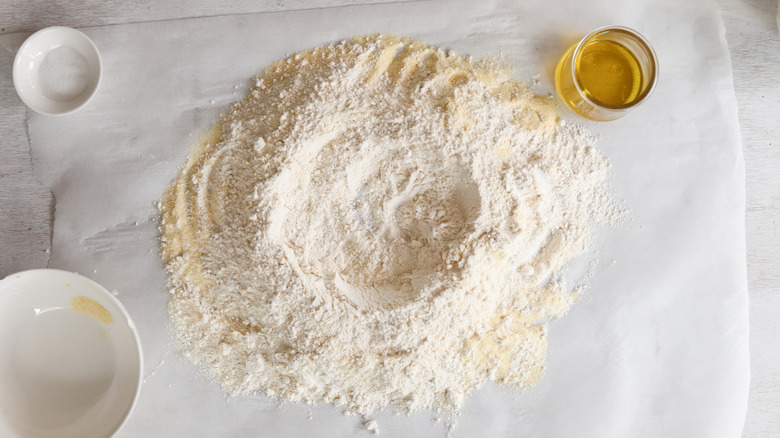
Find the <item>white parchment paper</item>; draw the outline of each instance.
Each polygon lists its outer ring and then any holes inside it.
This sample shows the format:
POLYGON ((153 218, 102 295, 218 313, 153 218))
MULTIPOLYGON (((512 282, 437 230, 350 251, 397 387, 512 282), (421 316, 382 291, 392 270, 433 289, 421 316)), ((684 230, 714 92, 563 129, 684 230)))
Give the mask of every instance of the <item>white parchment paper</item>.
MULTIPOLYGON (((369 436, 360 418, 344 416, 334 407, 284 404, 259 396, 228 399, 216 384, 206 381, 172 346, 167 321, 163 266, 158 255, 156 202, 185 159, 189 147, 232 102, 245 97, 251 77, 272 61, 298 50, 331 43, 356 34, 380 32, 402 34, 477 57, 501 54, 517 68, 517 76, 543 93, 552 91, 550 72, 567 46, 595 27, 616 23, 637 29, 651 41, 659 56, 661 77, 653 97, 622 120, 602 124, 587 122, 567 112, 567 118, 587 125, 600 136, 599 148, 612 160, 616 195, 633 214, 630 224, 602 233, 597 248, 598 268, 586 296, 564 318, 550 325, 548 366, 541 384, 524 394, 490 385, 469 397, 453 436, 580 437, 738 437, 741 433, 748 391, 747 304, 744 229, 744 174, 730 64, 719 14, 714 1, 638 0, 632 2, 563 0, 523 1, 428 1, 85 28, 103 54, 104 80, 95 99, 79 113, 63 117, 29 116, 29 128, 36 176, 57 196, 51 266, 79 272, 117 291, 139 328, 145 355, 145 378, 138 405, 118 437, 369 436)), ((407 418, 387 409, 376 414, 382 436, 446 436, 444 424, 432 422, 428 411, 407 418)))

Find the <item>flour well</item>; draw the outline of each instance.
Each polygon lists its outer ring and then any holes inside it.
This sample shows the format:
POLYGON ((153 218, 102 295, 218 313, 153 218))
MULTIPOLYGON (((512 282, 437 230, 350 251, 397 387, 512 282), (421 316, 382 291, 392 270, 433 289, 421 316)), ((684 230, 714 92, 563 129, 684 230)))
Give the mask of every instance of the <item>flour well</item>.
POLYGON ((491 380, 524 388, 540 379, 546 350, 546 321, 564 314, 580 291, 567 288, 560 277, 566 262, 588 248, 593 224, 609 223, 616 211, 605 188, 608 164, 581 128, 560 122, 552 100, 538 96, 490 63, 477 63, 422 43, 389 36, 370 36, 306 51, 274 63, 258 76, 251 94, 232 108, 192 155, 162 200, 162 252, 169 270, 170 314, 182 352, 233 394, 260 392, 304 403, 327 402, 364 414, 391 403, 411 411, 432 407, 447 411, 458 410, 469 392, 491 380))

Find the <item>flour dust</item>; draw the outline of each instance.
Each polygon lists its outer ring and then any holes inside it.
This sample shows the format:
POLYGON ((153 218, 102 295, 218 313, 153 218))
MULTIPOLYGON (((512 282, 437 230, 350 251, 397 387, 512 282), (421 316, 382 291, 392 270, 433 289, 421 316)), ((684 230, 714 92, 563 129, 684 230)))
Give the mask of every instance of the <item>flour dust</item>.
POLYGON ((552 98, 538 96, 490 62, 475 62, 444 50, 399 37, 374 35, 305 51, 274 63, 258 76, 249 96, 234 106, 196 149, 162 200, 162 253, 167 263, 170 315, 182 353, 233 394, 260 393, 306 403, 327 402, 364 415, 390 404, 412 412, 429 407, 450 413, 459 409, 468 393, 491 380, 515 387, 527 387, 540 380, 546 352, 546 321, 564 314, 581 290, 567 287, 561 279, 566 262, 588 249, 594 225, 611 223, 617 212, 607 189, 608 164, 586 130, 560 121, 552 98))

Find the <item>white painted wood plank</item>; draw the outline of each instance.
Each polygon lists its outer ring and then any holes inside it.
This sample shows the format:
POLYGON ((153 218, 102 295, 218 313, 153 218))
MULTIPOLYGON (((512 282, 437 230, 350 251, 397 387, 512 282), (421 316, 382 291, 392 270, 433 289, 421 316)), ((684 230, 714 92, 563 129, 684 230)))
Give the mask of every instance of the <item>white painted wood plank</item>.
POLYGON ((732 61, 746 168, 746 228, 748 283, 750 298, 750 319, 751 383, 747 414, 743 438, 767 438, 780 436, 780 335, 778 320, 780 313, 780 234, 778 226, 780 219, 780 42, 776 23, 777 2, 773 0, 754 0, 744 1, 731 0, 720 2, 732 61))
POLYGON ((0 4, 0 28, 4 28, 5 32, 32 31, 52 25, 60 25, 78 27, 151 21, 235 14, 268 12, 320 8, 350 5, 412 1, 416 0, 234 0, 230 1, 210 0, 50 0, 3 0, 0 4))
POLYGON ((53 205, 51 192, 35 180, 32 173, 29 143, 26 132, 26 108, 16 94, 12 82, 11 69, 13 57, 0 48, 0 278, 10 273, 26 269, 46 267, 51 240, 51 221, 53 217, 53 205))

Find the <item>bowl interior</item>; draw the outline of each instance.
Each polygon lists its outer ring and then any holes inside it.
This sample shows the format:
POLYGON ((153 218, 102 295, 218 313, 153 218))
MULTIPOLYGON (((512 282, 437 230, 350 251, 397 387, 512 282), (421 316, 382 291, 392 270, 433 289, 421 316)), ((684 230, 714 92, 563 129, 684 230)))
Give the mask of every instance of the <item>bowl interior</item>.
POLYGON ((0 281, 0 437, 41 437, 45 438, 108 437, 114 434, 124 422, 135 403, 140 385, 142 361, 140 347, 135 329, 124 308, 108 291, 89 279, 69 272, 54 270, 34 270, 11 275, 0 281))
POLYGON ((89 38, 79 31, 71 28, 58 26, 40 30, 27 39, 16 54, 13 70, 13 79, 17 92, 26 105, 37 112, 50 115, 60 115, 75 111, 85 105, 95 94, 99 86, 102 73, 102 62, 97 48, 89 38))

